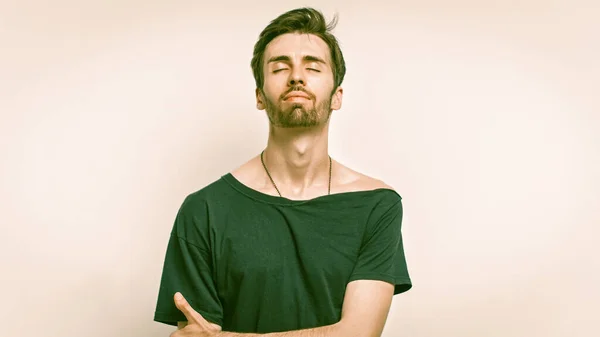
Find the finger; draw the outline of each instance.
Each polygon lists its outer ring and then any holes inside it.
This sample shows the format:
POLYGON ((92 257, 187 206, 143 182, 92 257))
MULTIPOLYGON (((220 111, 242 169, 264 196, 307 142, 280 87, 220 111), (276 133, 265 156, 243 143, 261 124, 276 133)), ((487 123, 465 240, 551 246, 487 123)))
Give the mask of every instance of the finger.
POLYGON ((202 316, 194 310, 180 292, 177 292, 174 297, 174 300, 177 308, 184 314, 187 319, 189 323, 198 323, 202 321, 202 316))
POLYGON ((209 326, 214 330, 218 331, 222 331, 222 327, 219 325, 212 323, 209 322, 209 326))

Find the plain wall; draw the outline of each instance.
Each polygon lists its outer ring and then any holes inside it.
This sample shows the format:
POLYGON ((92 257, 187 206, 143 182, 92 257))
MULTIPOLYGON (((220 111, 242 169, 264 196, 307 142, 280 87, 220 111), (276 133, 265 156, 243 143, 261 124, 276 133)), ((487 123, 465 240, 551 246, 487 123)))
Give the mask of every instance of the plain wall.
POLYGON ((186 195, 211 183, 260 152, 266 144, 268 124, 264 111, 256 111, 250 61, 257 35, 277 15, 305 4, 322 10, 329 20, 337 10, 340 16, 336 33, 345 54, 347 67, 343 108, 331 116, 330 153, 338 161, 390 184, 403 196, 405 248, 414 288, 395 297, 384 333, 384 337, 446 337, 599 336, 600 265, 595 244, 600 233, 600 19, 598 1, 372 1, 99 1, 3 1, 0 7, 0 188, 0 254, 0 336, 45 337, 167 336, 175 329, 152 321, 166 246, 176 212, 186 195))

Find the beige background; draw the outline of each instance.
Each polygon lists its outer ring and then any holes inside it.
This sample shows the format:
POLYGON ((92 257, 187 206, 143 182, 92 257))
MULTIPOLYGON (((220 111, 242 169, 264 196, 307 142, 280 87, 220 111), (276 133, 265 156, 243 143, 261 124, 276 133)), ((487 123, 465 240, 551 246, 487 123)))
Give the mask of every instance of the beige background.
POLYGON ((267 117, 254 108, 254 84, 249 65, 254 41, 269 21, 285 11, 303 5, 316 5, 330 19, 336 10, 341 16, 336 32, 348 62, 344 107, 332 117, 330 151, 335 159, 393 185, 403 197, 405 248, 415 288, 396 297, 384 332, 385 337, 599 336, 600 254, 593 246, 600 234, 600 98, 600 6, 597 1, 396 1, 288 1, 155 1, 52 1, 3 1, 0 8, 0 49, 1 239, 0 336, 15 337, 47 337, 168 336, 172 328, 152 321, 165 248, 174 217, 182 199, 259 153, 266 143, 267 117))

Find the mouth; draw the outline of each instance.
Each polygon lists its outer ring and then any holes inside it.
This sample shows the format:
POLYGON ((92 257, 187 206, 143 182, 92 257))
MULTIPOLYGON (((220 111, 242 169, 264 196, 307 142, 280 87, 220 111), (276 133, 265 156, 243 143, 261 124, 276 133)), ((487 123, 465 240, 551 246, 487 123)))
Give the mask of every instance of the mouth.
POLYGON ((283 100, 286 101, 299 101, 308 100, 308 98, 303 96, 290 96, 283 100))
POLYGON ((297 92, 292 92, 284 97, 284 100, 301 100, 308 99, 311 98, 307 95, 303 93, 297 92))

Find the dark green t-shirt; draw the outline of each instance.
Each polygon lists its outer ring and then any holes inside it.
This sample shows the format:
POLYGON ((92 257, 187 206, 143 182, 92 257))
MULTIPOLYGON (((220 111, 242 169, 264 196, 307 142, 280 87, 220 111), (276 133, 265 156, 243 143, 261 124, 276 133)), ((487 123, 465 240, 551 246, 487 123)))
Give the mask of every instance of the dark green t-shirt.
POLYGON ((202 189, 187 196, 179 210, 168 242, 154 319, 158 322, 174 325, 187 319, 175 306, 173 296, 178 291, 182 293, 193 308, 209 321, 222 326, 223 331, 246 333, 265 333, 298 330, 334 324, 340 320, 346 286, 349 282, 360 279, 381 280, 395 285, 395 295, 412 288, 406 264, 401 232, 403 210, 400 195, 391 189, 338 193, 301 201, 267 195, 244 185, 229 173, 202 189))

